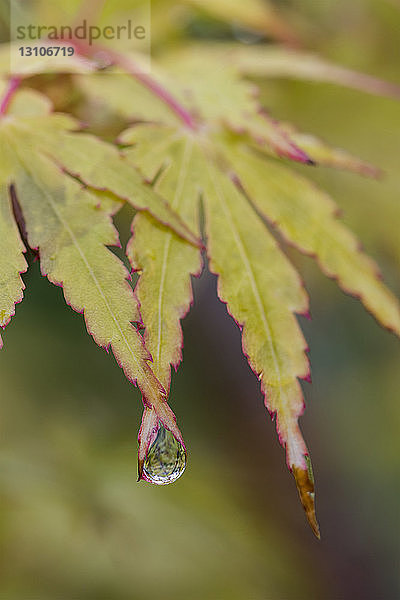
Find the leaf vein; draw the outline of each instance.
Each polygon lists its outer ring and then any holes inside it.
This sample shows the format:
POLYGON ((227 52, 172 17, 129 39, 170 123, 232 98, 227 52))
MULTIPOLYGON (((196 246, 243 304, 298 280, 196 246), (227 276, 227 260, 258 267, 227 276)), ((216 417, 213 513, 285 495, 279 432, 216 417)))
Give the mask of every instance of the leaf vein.
MULTIPOLYGON (((162 307, 164 294, 165 280, 167 269, 167 264, 170 247, 172 236, 172 232, 167 231, 167 236, 165 241, 163 259, 158 300, 158 321, 157 344, 156 351, 157 363, 160 359, 162 336, 162 307)), ((188 168, 187 168, 193 148, 193 143, 187 138, 185 145, 182 162, 177 182, 174 198, 170 206, 176 211, 178 207, 183 188, 188 172, 188 168)))
POLYGON ((224 194, 217 180, 214 176, 212 167, 207 163, 209 172, 213 181, 214 187, 219 198, 225 214, 226 215, 241 257, 249 277, 252 289, 265 331, 268 343, 270 347, 272 357, 274 362, 274 366, 279 382, 279 394, 281 395, 282 391, 281 387, 282 377, 276 350, 271 331, 258 288, 257 282, 243 243, 233 221, 232 215, 226 202, 224 196, 224 194))
POLYGON ((19 151, 19 147, 15 148, 21 162, 24 166, 27 172, 30 173, 33 179, 41 190, 49 205, 62 225, 68 233, 92 279, 111 317, 127 348, 129 353, 134 361, 139 372, 141 372, 144 376, 144 370, 141 366, 118 321, 109 303, 98 279, 92 267, 86 257, 73 231, 65 219, 59 211, 45 187, 37 180, 35 172, 31 169, 30 165, 26 162, 25 158, 19 151))

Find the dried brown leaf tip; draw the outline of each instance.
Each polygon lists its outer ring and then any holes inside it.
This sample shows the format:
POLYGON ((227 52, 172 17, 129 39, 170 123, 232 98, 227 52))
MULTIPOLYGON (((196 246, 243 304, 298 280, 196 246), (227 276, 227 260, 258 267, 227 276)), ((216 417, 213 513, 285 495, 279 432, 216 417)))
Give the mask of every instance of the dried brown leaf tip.
POLYGON ((315 507, 315 503, 314 480, 311 462, 309 456, 305 455, 305 459, 307 464, 307 470, 293 465, 292 470, 296 483, 301 501, 307 516, 308 521, 314 533, 319 540, 321 538, 320 534, 319 525, 316 518, 315 507))

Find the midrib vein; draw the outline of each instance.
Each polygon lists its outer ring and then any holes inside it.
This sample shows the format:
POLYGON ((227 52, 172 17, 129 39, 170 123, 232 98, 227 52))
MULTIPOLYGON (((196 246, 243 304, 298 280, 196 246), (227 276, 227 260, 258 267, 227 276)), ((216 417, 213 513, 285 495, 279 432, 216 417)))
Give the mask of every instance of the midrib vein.
POLYGON ((252 289, 261 318, 270 348, 274 363, 275 370, 277 374, 279 383, 279 387, 281 387, 282 376, 277 357, 275 346, 273 342, 272 335, 258 289, 257 283, 249 260, 244 246, 233 220, 231 213, 224 197, 224 193, 220 186, 216 177, 213 171, 213 167, 207 162, 208 169, 215 189, 218 197, 229 222, 230 227, 234 238, 247 272, 249 276, 252 289))
MULTIPOLYGON (((161 352, 162 330, 162 310, 166 272, 167 272, 168 258, 172 237, 172 232, 167 232, 164 248, 163 259, 160 282, 158 301, 158 320, 157 343, 156 352, 157 364, 159 364, 161 352)), ((188 165, 193 149, 193 141, 188 139, 186 141, 176 187, 174 198, 171 204, 171 208, 176 212, 179 206, 181 196, 183 188, 188 171, 188 165)))
POLYGON ((35 172, 27 165, 24 157, 19 152, 18 147, 16 151, 27 172, 29 172, 32 178, 42 192, 48 204, 70 237, 91 277, 99 294, 107 309, 130 354, 136 366, 139 373, 146 379, 145 371, 142 365, 138 360, 129 342, 124 333, 122 328, 109 303, 101 285, 96 275, 78 241, 72 229, 66 220, 62 215, 46 189, 41 184, 40 179, 38 182, 35 172))

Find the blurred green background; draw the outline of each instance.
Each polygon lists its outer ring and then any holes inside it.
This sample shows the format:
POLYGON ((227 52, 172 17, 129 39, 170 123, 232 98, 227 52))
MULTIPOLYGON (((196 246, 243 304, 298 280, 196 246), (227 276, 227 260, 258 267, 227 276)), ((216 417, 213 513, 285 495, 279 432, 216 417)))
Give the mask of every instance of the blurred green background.
MULTIPOLYGON (((399 427, 400 351, 395 337, 381 329, 355 299, 347 297, 319 273, 312 260, 288 251, 301 270, 311 297, 311 321, 300 320, 310 345, 313 385, 304 384, 307 408, 301 423, 313 460, 322 538, 318 543, 308 527, 271 420, 264 409, 258 384, 241 353, 239 332, 216 297, 216 279, 206 273, 194 283, 195 305, 184 323, 184 363, 173 379, 171 402, 190 450, 187 473, 172 486, 158 487, 136 482, 136 437, 141 415, 140 393, 127 382, 112 357, 99 349, 85 332, 82 317, 65 305, 61 291, 40 276, 38 264, 30 254, 26 296, 4 334, 5 346, 1 353, 0 376, 2 394, 0 454, 0 597, 9 600, 40 598, 207 600, 395 599, 400 597, 400 444, 399 427)), ((292 122, 377 164, 385 170, 384 180, 376 182, 326 169, 307 168, 306 173, 331 193, 343 211, 343 219, 356 231, 367 251, 378 260, 386 281, 398 295, 400 246, 400 103, 322 84, 272 81, 260 82, 263 101, 275 116, 292 122)), ((277 3, 290 24, 294 25, 305 46, 341 63, 400 83, 400 5, 394 0, 298 2, 287 0, 277 3)), ((193 16, 187 28, 191 35, 234 36, 234 27, 193 16)), ((117 218, 125 236, 131 214, 125 209, 117 218)), ((174 2, 164 3, 166 10, 173 10, 174 2)))

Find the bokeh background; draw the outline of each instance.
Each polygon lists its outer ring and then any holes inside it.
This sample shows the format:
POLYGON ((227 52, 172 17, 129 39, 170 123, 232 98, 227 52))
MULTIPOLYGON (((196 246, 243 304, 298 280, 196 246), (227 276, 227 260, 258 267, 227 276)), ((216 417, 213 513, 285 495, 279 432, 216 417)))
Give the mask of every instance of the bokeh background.
MULTIPOLYGON (((378 326, 357 301, 340 292, 335 283, 321 276, 313 261, 289 249, 289 255, 302 272, 311 298, 311 321, 300 320, 310 346, 313 384, 304 384, 307 410, 300 422, 313 458, 322 540, 318 542, 308 527, 271 420, 265 411, 258 385, 241 353, 239 331, 216 298, 216 280, 206 272, 194 282, 195 304, 184 322, 184 362, 173 380, 171 400, 190 451, 187 473, 172 486, 158 487, 136 482, 136 439, 141 413, 140 394, 125 379, 112 357, 96 347, 84 330, 82 317, 65 305, 61 291, 41 277, 37 260, 30 254, 26 296, 4 334, 5 345, 0 358, 1 405, 0 458, 0 597, 8 600, 76 598, 82 599, 271 600, 395 599, 400 597, 400 447, 399 424, 400 354, 398 340, 378 326)), ((273 114, 383 167, 386 176, 378 182, 320 168, 307 168, 307 174, 332 194, 343 211, 343 220, 357 232, 366 250, 378 260, 387 283, 399 294, 400 222, 400 103, 329 85, 275 80, 260 82, 263 101, 273 114)), ((306 48, 348 66, 400 83, 400 3, 396 0, 333 0, 296 2, 288 0, 275 3, 306 48)), ((237 26, 191 12, 180 35, 225 39, 237 35, 237 26)), ((124 241, 132 214, 126 208, 116 217, 124 241)), ((174 2, 163 2, 165 15, 174 15, 174 2)), ((68 103, 63 90, 57 101, 68 103)))

